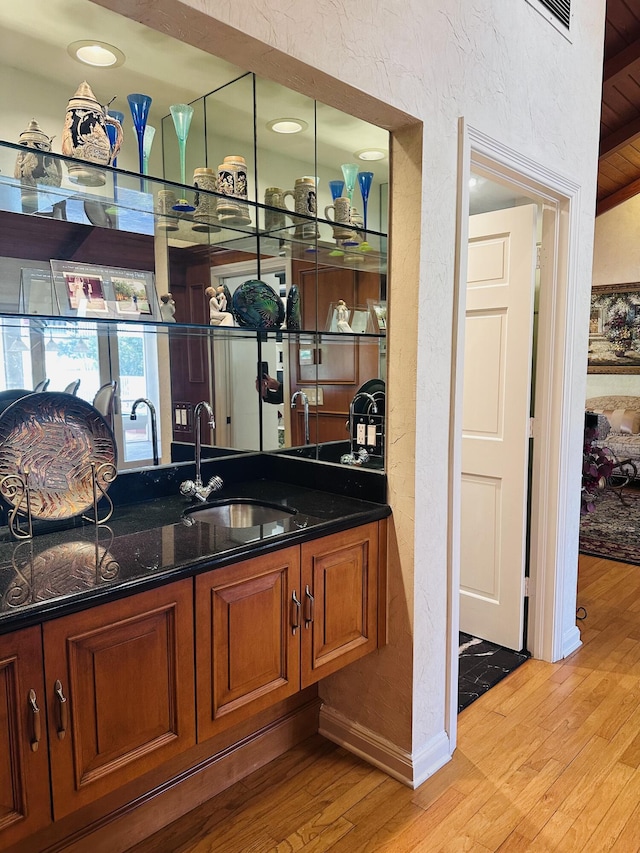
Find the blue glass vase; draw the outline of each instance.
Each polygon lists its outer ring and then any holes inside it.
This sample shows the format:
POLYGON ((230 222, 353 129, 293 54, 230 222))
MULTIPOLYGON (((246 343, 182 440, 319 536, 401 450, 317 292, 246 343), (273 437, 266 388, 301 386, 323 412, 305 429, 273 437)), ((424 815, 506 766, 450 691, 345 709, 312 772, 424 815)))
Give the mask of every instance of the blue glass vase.
MULTIPOLYGON (((117 131, 115 126, 111 124, 106 124, 106 130, 112 147, 115 146, 117 135, 117 131)), ((108 115, 117 120, 123 128, 125 118, 124 113, 114 110, 108 110, 108 115)), ((113 167, 117 167, 117 157, 114 157, 112 163, 113 167)))
MULTIPOLYGON (((107 207, 106 212, 108 215, 115 216, 117 212, 117 201, 118 197, 117 188, 117 178, 115 172, 113 174, 113 194, 114 204, 107 207)), ((106 129, 112 149, 115 145, 117 136, 117 130, 115 125, 107 124, 106 129)), ((125 115, 121 112, 116 110, 108 110, 108 115, 118 121, 121 127, 123 127, 125 115)), ((113 168, 117 167, 117 157, 114 157, 112 162, 113 168)))
POLYGON ((144 133, 152 100, 150 96, 138 93, 128 94, 127 98, 131 111, 134 127, 137 137, 138 142, 139 164, 139 171, 142 175, 144 166, 144 133))
POLYGON ((357 176, 363 203, 363 213, 364 239, 360 246, 360 251, 367 251, 371 248, 367 242, 367 216, 368 200, 371 186, 374 176, 372 172, 364 171, 366 172, 359 172, 357 176))
POLYGON ((337 198, 341 197, 345 187, 344 181, 336 180, 328 181, 332 199, 334 203, 337 198))

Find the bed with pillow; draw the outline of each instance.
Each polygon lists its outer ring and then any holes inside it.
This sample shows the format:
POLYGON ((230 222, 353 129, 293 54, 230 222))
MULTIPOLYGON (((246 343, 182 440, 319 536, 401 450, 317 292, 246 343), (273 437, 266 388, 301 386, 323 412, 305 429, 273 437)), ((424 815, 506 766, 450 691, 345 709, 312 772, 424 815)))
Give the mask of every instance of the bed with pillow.
POLYGON ((610 449, 620 462, 630 458, 640 470, 640 397, 630 396, 602 396, 586 399, 586 410, 606 417, 610 430, 598 430, 599 443, 610 449))

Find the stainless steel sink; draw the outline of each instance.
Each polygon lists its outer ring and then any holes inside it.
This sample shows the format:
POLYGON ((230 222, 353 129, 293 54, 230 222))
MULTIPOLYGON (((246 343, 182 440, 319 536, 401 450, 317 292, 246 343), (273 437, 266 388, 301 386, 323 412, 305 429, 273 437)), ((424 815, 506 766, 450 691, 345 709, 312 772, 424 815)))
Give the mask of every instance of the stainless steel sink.
POLYGON ((297 510, 289 508, 276 504, 267 503, 251 499, 235 499, 228 500, 189 508, 182 514, 188 522, 201 521, 225 528, 249 528, 280 521, 296 514, 297 510))

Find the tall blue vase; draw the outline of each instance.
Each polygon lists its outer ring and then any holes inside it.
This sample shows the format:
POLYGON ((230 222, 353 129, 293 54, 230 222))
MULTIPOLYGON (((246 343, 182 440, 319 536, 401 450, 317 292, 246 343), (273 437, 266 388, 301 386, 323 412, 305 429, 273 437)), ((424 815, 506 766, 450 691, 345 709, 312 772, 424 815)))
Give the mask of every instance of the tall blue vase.
POLYGON ((152 100, 150 96, 138 93, 128 94, 127 98, 131 111, 134 127, 137 137, 138 142, 139 164, 139 171, 142 175, 144 168, 144 133, 152 100))

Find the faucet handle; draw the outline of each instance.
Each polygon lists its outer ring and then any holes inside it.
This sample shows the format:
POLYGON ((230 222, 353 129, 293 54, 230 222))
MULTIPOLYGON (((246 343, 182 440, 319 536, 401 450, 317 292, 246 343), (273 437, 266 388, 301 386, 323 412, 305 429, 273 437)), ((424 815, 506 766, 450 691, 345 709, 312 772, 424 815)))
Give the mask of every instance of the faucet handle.
POLYGON ((186 480, 180 484, 179 490, 181 495, 188 496, 192 496, 196 494, 196 485, 194 481, 190 480, 186 480))
POLYGON ((210 491, 218 491, 222 489, 224 484, 222 479, 219 475, 215 475, 211 477, 206 488, 210 491))

